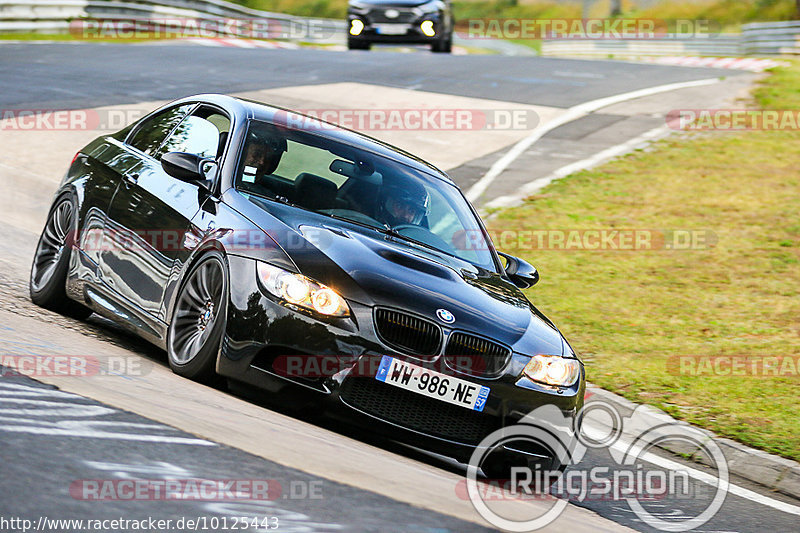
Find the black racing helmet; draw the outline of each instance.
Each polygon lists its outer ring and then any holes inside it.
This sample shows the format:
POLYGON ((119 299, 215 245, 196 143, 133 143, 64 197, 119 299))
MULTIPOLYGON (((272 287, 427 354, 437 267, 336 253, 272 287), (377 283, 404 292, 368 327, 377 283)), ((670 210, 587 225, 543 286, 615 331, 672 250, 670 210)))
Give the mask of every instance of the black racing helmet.
POLYGON ((264 163, 258 168, 259 175, 272 174, 277 168, 281 160, 283 153, 287 151, 287 142, 284 136, 280 134, 277 128, 271 125, 264 124, 252 125, 248 133, 247 138, 248 146, 252 143, 267 150, 267 155, 264 159, 264 163))
POLYGON ((393 180, 384 184, 379 197, 378 214, 381 220, 393 227, 402 224, 409 224, 420 225, 429 212, 430 204, 430 197, 425 187, 418 181, 407 178, 393 180))

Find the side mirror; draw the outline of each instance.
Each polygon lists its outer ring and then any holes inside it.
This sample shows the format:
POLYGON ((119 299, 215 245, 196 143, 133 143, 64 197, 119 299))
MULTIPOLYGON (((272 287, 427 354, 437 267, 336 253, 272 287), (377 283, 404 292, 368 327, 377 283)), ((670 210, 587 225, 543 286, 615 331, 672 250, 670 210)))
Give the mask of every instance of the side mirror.
POLYGON ((161 159, 161 163, 162 167, 167 174, 179 180, 192 183, 205 181, 214 179, 217 171, 217 164, 212 158, 203 158, 197 155, 183 152, 170 152, 163 155, 161 159))
POLYGON ((500 252, 498 252, 507 262, 505 269, 506 274, 516 286, 523 289, 531 287, 539 281, 539 274, 535 267, 522 259, 500 252))

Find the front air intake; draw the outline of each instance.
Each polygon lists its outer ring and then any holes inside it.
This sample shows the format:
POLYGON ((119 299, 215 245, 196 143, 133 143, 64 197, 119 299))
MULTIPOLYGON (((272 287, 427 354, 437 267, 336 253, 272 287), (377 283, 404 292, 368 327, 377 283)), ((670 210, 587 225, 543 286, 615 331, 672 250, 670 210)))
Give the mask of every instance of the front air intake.
POLYGON ((442 332, 438 325, 430 321, 397 311, 379 308, 375 312, 375 322, 378 335, 387 345, 405 354, 430 357, 438 354, 442 340, 442 332))
POLYGON ((481 337, 460 332, 455 332, 450 335, 445 351, 445 360, 450 367, 461 372, 478 377, 485 377, 499 374, 505 366, 511 354, 511 350, 503 345, 481 337))

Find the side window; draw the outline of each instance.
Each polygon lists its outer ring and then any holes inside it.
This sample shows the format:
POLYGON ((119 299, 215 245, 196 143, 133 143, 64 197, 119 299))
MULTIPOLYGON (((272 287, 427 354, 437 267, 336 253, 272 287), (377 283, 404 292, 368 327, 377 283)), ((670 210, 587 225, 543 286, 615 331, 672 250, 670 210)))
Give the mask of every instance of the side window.
POLYGON ((128 144, 149 155, 153 154, 176 125, 195 104, 183 104, 163 111, 147 119, 137 128, 132 137, 128 140, 128 144))
POLYGON ((274 172, 275 175, 294 182, 301 173, 312 172, 334 183, 338 188, 347 180, 347 176, 329 171, 330 166, 337 157, 330 152, 319 148, 288 140, 286 151, 281 159, 280 163, 274 172))
POLYGON ((224 149, 230 127, 230 121, 227 117, 212 109, 202 107, 187 117, 177 126, 164 144, 158 151, 157 159, 167 152, 184 152, 215 159, 221 156, 224 149))

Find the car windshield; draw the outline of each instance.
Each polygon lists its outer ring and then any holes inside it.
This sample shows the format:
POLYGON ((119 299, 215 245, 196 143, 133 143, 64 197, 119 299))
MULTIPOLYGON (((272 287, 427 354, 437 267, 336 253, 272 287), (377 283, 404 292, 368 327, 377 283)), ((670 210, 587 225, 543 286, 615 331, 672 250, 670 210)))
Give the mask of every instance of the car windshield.
POLYGON ((282 128, 261 121, 251 120, 243 147, 235 182, 236 189, 243 193, 282 202, 334 218, 350 221, 415 245, 433 249, 469 262, 492 272, 497 271, 486 235, 462 194, 455 186, 382 156, 305 132, 282 128))

